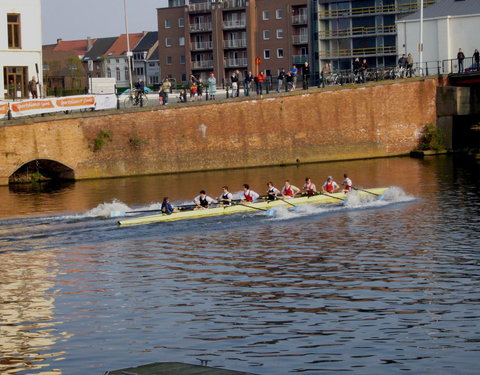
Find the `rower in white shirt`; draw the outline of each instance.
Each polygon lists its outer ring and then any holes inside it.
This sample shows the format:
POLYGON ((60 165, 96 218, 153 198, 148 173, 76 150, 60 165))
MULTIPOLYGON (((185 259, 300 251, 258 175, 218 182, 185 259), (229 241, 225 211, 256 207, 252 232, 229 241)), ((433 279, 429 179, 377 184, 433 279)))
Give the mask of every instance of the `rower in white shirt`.
POLYGON ((228 187, 229 186, 223 186, 222 189, 223 189, 223 193, 217 198, 218 201, 221 206, 231 206, 233 198, 233 194, 229 192, 228 187))
POLYGON ((207 195, 206 194, 205 190, 201 190, 198 196, 195 197, 193 201, 196 205, 195 209, 206 209, 210 207, 214 202, 215 204, 215 200, 207 195))
POLYGON ((352 180, 350 179, 346 173, 344 175, 344 180, 342 184, 344 187, 343 191, 346 193, 346 192, 350 192, 352 190, 353 186, 352 180))

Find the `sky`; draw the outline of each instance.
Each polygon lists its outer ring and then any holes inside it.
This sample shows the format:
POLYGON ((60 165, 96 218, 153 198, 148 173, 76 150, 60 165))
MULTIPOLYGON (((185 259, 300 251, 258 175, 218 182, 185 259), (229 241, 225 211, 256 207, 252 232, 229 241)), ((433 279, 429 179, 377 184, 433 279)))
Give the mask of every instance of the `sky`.
MULTIPOLYGON (((110 37, 125 33, 124 10, 124 0, 42 0, 42 28, 43 44, 54 44, 58 38, 66 40, 86 39, 87 36, 94 37, 110 37)), ((158 30, 156 8, 167 6, 168 0, 127 0, 128 27, 130 33, 158 30)))

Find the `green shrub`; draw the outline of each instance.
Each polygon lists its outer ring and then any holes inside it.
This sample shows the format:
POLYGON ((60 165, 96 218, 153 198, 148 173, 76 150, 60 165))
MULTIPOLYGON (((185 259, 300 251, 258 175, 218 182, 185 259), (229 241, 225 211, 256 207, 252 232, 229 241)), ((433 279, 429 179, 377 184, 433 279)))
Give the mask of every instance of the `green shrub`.
POLYGON ((424 135, 419 147, 420 150, 430 150, 439 151, 443 149, 442 135, 438 129, 435 124, 427 124, 424 129, 424 135))

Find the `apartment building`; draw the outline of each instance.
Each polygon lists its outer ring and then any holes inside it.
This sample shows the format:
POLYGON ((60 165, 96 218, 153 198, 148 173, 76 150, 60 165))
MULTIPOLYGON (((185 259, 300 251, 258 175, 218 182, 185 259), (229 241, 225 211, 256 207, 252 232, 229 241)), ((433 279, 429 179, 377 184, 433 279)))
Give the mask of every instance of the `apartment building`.
MULTIPOLYGON (((399 17, 416 11, 420 5, 420 0, 317 0, 318 34, 318 44, 317 48, 320 68, 327 62, 332 64, 333 69, 347 70, 351 68, 352 61, 357 57, 366 58, 370 67, 392 66, 396 64, 399 54, 405 51, 397 51, 397 31, 396 22, 399 17)), ((433 4, 436 0, 424 0, 424 6, 433 4)))
POLYGON ((0 3, 0 28, 2 31, 0 34, 0 68, 3 74, 0 75, 0 100, 6 98, 11 99, 28 97, 27 85, 32 76, 36 76, 42 88, 43 85, 42 64, 41 13, 41 0, 2 0, 0 3))
POLYGON ((168 7, 158 9, 160 67, 163 75, 185 83, 191 73, 205 79, 212 71, 217 76, 217 82, 226 81, 234 71, 239 70, 242 74, 251 71, 255 74, 262 70, 268 75, 275 76, 281 68, 287 69, 294 63, 311 62, 312 41, 309 15, 313 14, 314 4, 311 0, 197 0, 169 0, 168 7))

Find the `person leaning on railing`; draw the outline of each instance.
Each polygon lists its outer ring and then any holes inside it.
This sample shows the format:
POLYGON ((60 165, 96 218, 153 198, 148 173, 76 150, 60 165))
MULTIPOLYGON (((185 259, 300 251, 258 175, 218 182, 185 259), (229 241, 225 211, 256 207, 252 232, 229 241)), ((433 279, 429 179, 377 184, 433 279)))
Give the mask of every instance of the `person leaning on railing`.
POLYGON ((412 56, 410 52, 407 57, 407 77, 411 78, 413 73, 413 65, 414 61, 412 56))

